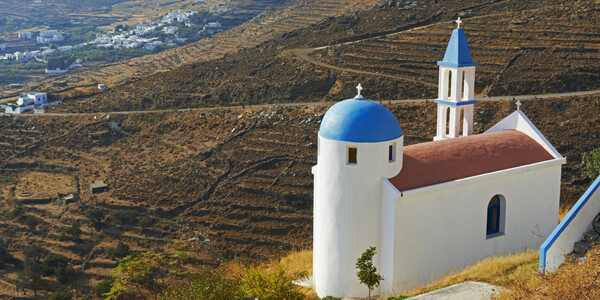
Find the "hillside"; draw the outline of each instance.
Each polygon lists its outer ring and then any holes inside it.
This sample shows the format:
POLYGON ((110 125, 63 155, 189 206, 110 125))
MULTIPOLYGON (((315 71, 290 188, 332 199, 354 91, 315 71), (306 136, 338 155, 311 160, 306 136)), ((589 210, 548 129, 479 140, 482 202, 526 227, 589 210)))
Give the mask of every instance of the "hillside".
MULTIPOLYGON (((210 38, 201 40, 195 43, 153 54, 105 65, 82 69, 74 73, 61 76, 57 76, 47 80, 29 82, 26 88, 48 91, 57 91, 65 89, 53 87, 52 82, 66 81, 69 89, 77 87, 83 87, 102 83, 111 88, 129 82, 136 82, 140 79, 156 72, 164 72, 184 65, 221 58, 228 53, 234 53, 242 49, 253 47, 261 43, 291 30, 313 24, 329 17, 340 15, 345 12, 368 8, 379 0, 360 1, 322 0, 313 0, 309 1, 299 0, 258 1, 238 0, 232 0, 224 3, 225 11, 218 14, 218 17, 248 22, 241 25, 225 31, 210 38)), ((6 86, 0 86, 0 97, 7 97, 17 95, 21 89, 6 86)))
POLYGON ((592 1, 568 2, 547 1, 542 4, 519 1, 493 1, 483 4, 473 1, 424 1, 414 4, 410 2, 392 2, 366 10, 329 19, 303 29, 295 30, 256 46, 214 61, 188 65, 115 87, 105 93, 75 101, 69 101, 69 95, 65 95, 68 104, 56 108, 62 111, 108 111, 262 103, 306 102, 340 99, 352 96, 352 87, 361 81, 373 98, 383 99, 435 98, 437 82, 437 60, 441 59, 454 24, 451 20, 462 15, 474 60, 480 62, 477 72, 476 92, 482 95, 529 94, 597 89, 599 69, 600 5, 592 1))
MULTIPOLYGON (((316 163, 316 136, 326 106, 297 106, 136 114, 97 114, 77 116, 25 116, 0 119, 0 164, 4 180, 0 187, 0 202, 6 208, 3 213, 1 235, 11 242, 10 249, 20 260, 22 249, 31 244, 41 245, 56 253, 67 255, 76 269, 84 268, 85 275, 74 286, 85 294, 100 280, 106 279, 115 262, 107 258, 108 247, 115 247, 117 240, 125 242, 134 250, 162 247, 172 240, 191 240, 196 248, 192 257, 195 262, 212 265, 224 259, 245 262, 260 262, 280 257, 291 250, 310 249, 312 241, 312 177, 309 169, 316 163), (60 235, 76 220, 83 221, 81 241, 60 240, 60 235), (106 211, 101 225, 90 224, 84 214, 91 207, 106 211), (95 180, 104 180, 111 190, 100 194, 90 194, 89 185, 95 180), (29 214, 43 219, 34 232, 26 227, 25 220, 29 214), (80 199, 68 205, 58 197, 78 190, 80 199), (24 206, 23 214, 14 217, 13 212, 17 206, 24 206)), ((581 154, 600 145, 600 121, 597 114, 600 109, 600 95, 558 99, 522 101, 525 113, 568 160, 563 172, 561 198, 563 211, 578 199, 590 182, 579 176, 581 154)), ((405 144, 411 144, 431 140, 435 129, 435 105, 430 102, 387 105, 399 120, 405 134, 405 144)), ((482 101, 476 106, 475 132, 481 132, 513 111, 515 107, 512 101, 482 101)), ((16 268, 2 271, 0 278, 6 288, 1 290, 12 294, 16 268)))

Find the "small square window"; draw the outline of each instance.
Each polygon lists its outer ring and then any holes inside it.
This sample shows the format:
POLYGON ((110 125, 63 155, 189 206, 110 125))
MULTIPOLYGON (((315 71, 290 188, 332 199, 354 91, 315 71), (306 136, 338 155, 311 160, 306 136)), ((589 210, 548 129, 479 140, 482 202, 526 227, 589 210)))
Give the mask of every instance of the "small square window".
POLYGON ((348 164, 357 164, 357 148, 353 147, 348 147, 348 160, 347 158, 348 164))

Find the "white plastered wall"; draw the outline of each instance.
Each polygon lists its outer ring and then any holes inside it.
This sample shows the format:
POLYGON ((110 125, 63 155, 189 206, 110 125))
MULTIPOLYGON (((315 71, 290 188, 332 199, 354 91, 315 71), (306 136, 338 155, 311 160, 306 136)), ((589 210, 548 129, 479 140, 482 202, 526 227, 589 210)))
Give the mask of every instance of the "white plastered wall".
MULTIPOLYGON (((553 230, 558 221, 561 165, 565 159, 554 160, 468 178, 405 192, 398 194, 394 210, 393 279, 389 275, 389 269, 382 265, 382 269, 392 282, 384 282, 382 286, 398 292, 431 282, 453 271, 457 271, 486 257, 500 255, 537 248, 553 230), (504 231, 502 235, 491 238, 486 237, 487 206, 492 197, 498 193, 506 199, 504 231)), ((381 250, 389 257, 390 248, 381 250)))
MULTIPOLYGON (((314 181, 314 224, 313 247, 313 279, 317 293, 321 297, 327 296, 342 297, 367 297, 368 289, 358 281, 355 266, 357 258, 369 247, 374 246, 380 249, 381 229, 381 183, 385 178, 394 176, 401 170, 403 153, 403 137, 391 141, 376 143, 354 143, 330 140, 319 136, 319 151, 317 165, 313 167, 314 181), (347 164, 347 147, 357 147, 357 164, 347 164), (389 162, 388 148, 392 143, 396 144, 395 162, 389 162)), ((379 253, 374 259, 374 263, 379 269, 379 253)))
MULTIPOLYGON (((583 239, 585 232, 586 232, 592 229, 592 223, 597 215, 600 211, 600 188, 592 191, 588 190, 589 195, 583 195, 589 197, 585 203, 580 203, 581 199, 578 202, 573 208, 580 206, 579 210, 573 217, 549 248, 546 254, 545 271, 550 272, 554 271, 565 261, 565 255, 571 253, 574 249, 574 243, 583 239)), ((594 184, 599 184, 598 180, 592 185, 591 189, 595 188, 594 184)), ((565 219, 569 218, 570 212, 565 219)))

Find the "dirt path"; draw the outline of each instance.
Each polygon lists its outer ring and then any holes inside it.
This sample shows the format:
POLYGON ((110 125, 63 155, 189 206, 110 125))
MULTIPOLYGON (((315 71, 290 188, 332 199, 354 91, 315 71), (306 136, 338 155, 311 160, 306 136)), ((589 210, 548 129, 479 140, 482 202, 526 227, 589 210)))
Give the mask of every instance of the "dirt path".
POLYGON ((319 61, 314 58, 310 57, 308 54, 314 51, 324 49, 330 46, 323 47, 314 48, 294 49, 289 51, 296 56, 312 64, 324 67, 335 70, 353 73, 380 76, 400 80, 412 82, 422 84, 429 86, 436 86, 434 84, 417 80, 411 77, 405 76, 401 76, 385 74, 377 72, 362 71, 360 70, 339 67, 332 65, 319 61))
MULTIPOLYGON (((303 102, 301 103, 289 103, 267 104, 258 105, 236 106, 228 106, 205 108, 197 108, 154 110, 130 111, 92 112, 94 113, 47 113, 25 114, 17 114, 13 115, 5 114, 0 114, 0 116, 30 117, 47 116, 79 116, 86 115, 101 116, 113 114, 118 115, 155 113, 174 112, 205 111, 224 109, 251 108, 285 107, 302 106, 329 106, 338 102, 303 102)), ((587 95, 600 94, 600 90, 594 90, 590 91, 568 92, 563 93, 541 94, 524 95, 484 97, 475 97, 479 101, 493 101, 516 100, 532 100, 587 95)), ((377 100, 380 102, 399 103, 397 102, 414 103, 430 102, 434 99, 405 99, 401 100, 377 100)))
MULTIPOLYGON (((400 34, 419 30, 445 23, 454 21, 442 21, 428 24, 407 29, 402 29, 398 31, 378 34, 365 38, 347 42, 313 48, 303 48, 288 50, 289 53, 312 64, 334 70, 360 74, 379 76, 422 84, 429 86, 437 87, 437 84, 421 81, 423 80, 417 80, 412 77, 386 74, 377 72, 372 72, 335 66, 318 60, 310 56, 309 54, 315 51, 321 50, 344 45, 348 45, 362 42, 383 37, 391 37, 400 34)), ((508 14, 513 12, 506 12, 504 13, 498 13, 476 16, 466 19, 466 21, 508 14)), ((512 63, 507 61, 507 67, 512 63)))

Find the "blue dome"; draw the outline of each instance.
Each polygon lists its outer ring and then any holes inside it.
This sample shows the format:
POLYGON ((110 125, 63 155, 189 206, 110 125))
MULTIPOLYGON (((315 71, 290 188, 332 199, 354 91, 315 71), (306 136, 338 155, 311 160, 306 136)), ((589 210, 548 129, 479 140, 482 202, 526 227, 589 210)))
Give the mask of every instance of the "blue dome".
POLYGON ((330 108, 325 115, 320 126, 319 135, 322 137, 333 140, 351 142, 382 142, 397 139, 403 135, 400 125, 394 115, 386 108, 382 105, 373 101, 361 97, 341 101, 330 108))

